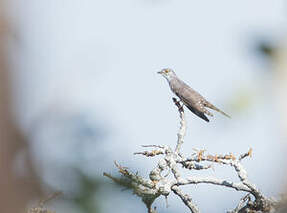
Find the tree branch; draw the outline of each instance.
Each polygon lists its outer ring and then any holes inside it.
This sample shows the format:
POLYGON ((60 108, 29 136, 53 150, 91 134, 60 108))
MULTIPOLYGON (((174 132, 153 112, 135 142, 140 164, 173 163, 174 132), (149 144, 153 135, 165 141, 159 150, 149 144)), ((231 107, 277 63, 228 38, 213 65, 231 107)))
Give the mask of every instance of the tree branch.
POLYGON ((183 192, 179 187, 174 185, 173 187, 172 185, 172 190, 175 194, 179 196, 185 205, 189 208, 192 213, 199 213, 199 209, 198 208, 192 201, 192 200, 189 195, 183 193, 183 192))
POLYGON ((180 127, 177 136, 178 136, 176 146, 174 150, 168 146, 150 145, 142 146, 145 148, 152 148, 153 150, 147 150, 134 153, 136 155, 142 155, 146 157, 162 156, 155 168, 150 171, 149 175, 149 179, 141 177, 136 173, 132 173, 126 168, 121 166, 115 162, 115 164, 123 178, 117 178, 104 172, 104 175, 120 185, 132 189, 135 194, 142 198, 142 200, 146 205, 149 213, 151 212, 155 212, 156 210, 152 208, 152 204, 156 198, 162 195, 166 197, 172 192, 181 198, 183 202, 189 209, 193 213, 200 213, 199 209, 193 201, 190 195, 185 194, 180 187, 181 185, 204 184, 211 184, 225 187, 232 188, 238 191, 247 192, 246 198, 242 199, 232 213, 239 212, 242 210, 249 210, 253 212, 270 212, 274 207, 276 202, 267 198, 257 189, 256 185, 250 182, 247 177, 247 173, 240 161, 252 155, 252 149, 245 153, 240 155, 238 158, 231 153, 223 155, 217 154, 215 155, 205 154, 206 150, 200 150, 189 154, 190 157, 186 158, 181 152, 181 147, 184 142, 184 137, 186 133, 186 122, 183 108, 180 104, 174 97, 173 101, 178 108, 180 120, 180 127), (227 179, 221 179, 214 177, 191 176, 183 178, 179 168, 182 167, 189 170, 201 170, 213 168, 213 164, 226 165, 233 167, 238 177, 239 181, 237 182, 233 182, 227 179), (253 202, 249 195, 253 195, 254 200, 253 202), (207 161, 210 165, 204 165, 207 161), (247 198, 248 196, 248 201, 246 204, 247 198))
POLYGON ((175 104, 178 108, 180 119, 180 127, 179 131, 177 135, 178 137, 177 144, 175 149, 175 153, 179 153, 180 151, 181 146, 184 142, 184 138, 186 134, 186 124, 184 110, 182 105, 181 107, 179 100, 178 102, 176 98, 174 98, 172 99, 175 104))

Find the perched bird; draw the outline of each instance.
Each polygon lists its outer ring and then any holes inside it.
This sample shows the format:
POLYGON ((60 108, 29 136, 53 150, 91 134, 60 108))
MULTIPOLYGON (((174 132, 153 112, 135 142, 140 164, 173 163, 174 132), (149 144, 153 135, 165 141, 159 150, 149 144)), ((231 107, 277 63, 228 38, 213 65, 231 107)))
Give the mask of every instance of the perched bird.
POLYGON ((166 68, 157 73, 161 74, 164 78, 166 78, 173 93, 177 95, 185 106, 192 112, 201 118, 208 122, 209 122, 209 119, 205 115, 212 116, 214 115, 205 108, 206 107, 212 109, 230 118, 231 117, 210 103, 202 96, 197 92, 190 87, 186 83, 179 79, 173 70, 168 68, 166 68))

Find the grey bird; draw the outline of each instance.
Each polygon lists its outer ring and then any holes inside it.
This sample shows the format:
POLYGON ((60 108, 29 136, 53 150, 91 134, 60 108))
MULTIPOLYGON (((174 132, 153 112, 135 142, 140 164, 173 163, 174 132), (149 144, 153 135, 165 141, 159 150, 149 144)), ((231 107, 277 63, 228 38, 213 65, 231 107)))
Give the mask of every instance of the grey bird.
POLYGON ((178 96, 180 100, 189 110, 201 118, 208 122, 209 122, 209 119, 205 115, 212 116, 214 115, 205 108, 205 107, 209 108, 218 112, 230 118, 230 116, 225 113, 206 100, 206 99, 193 89, 180 79, 177 76, 173 70, 169 68, 165 68, 158 72, 160 74, 168 81, 170 88, 174 94, 178 96))

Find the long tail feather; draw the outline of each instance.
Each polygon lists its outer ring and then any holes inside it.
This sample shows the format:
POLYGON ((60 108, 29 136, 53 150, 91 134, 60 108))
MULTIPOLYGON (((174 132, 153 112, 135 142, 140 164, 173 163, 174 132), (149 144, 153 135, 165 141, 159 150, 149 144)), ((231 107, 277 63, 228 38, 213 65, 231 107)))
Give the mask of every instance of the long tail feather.
POLYGON ((213 105, 209 103, 206 103, 206 107, 207 107, 221 113, 223 115, 229 118, 231 118, 231 116, 230 116, 224 112, 213 105))
POLYGON ((231 118, 231 116, 222 111, 218 109, 219 110, 215 110, 217 111, 224 115, 225 116, 229 118, 231 118))

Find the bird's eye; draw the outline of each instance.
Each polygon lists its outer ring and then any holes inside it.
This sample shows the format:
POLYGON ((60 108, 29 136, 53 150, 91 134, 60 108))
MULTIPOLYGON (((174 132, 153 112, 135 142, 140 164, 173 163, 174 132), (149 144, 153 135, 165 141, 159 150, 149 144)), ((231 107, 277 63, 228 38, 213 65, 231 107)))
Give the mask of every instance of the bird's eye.
POLYGON ((165 73, 168 73, 168 70, 164 70, 165 73))

